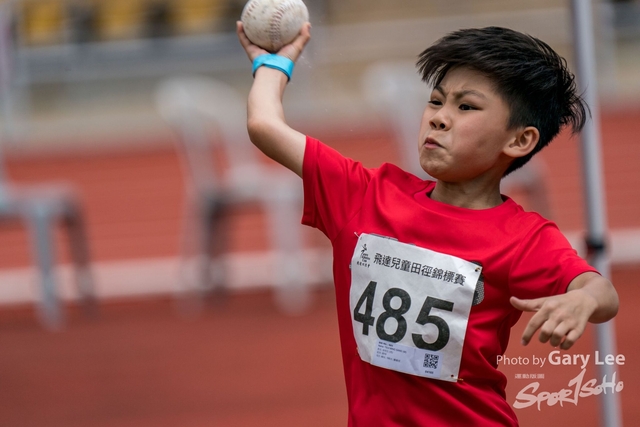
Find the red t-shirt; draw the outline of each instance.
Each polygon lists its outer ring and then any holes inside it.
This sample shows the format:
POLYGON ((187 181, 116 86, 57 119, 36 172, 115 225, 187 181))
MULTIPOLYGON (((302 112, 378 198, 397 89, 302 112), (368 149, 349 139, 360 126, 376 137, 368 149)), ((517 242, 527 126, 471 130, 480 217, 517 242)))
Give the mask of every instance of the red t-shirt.
POLYGON ((349 426, 517 426, 517 418, 505 398, 506 377, 497 370, 497 356, 503 354, 507 346, 510 329, 522 314, 508 303, 510 295, 527 299, 563 293, 574 278, 582 273, 595 270, 579 257, 555 225, 535 213, 526 212, 507 196, 500 206, 483 210, 464 209, 434 201, 427 196, 436 184, 432 181, 424 181, 390 164, 385 164, 376 169, 368 169, 308 136, 303 165, 304 199, 303 223, 320 229, 332 241, 334 260, 333 266, 340 336, 349 408, 349 426), (361 233, 376 234, 482 264, 484 281, 482 301, 471 308, 464 341, 458 382, 450 382, 415 376, 375 366, 361 360, 356 347, 349 297, 351 281, 350 264, 358 238, 361 233))

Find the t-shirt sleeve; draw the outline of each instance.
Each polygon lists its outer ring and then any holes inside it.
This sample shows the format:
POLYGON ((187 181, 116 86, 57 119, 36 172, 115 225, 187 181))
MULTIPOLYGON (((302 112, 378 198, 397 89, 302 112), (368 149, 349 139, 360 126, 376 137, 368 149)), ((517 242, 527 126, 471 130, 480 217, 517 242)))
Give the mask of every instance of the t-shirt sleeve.
POLYGON ((304 209, 302 223, 319 229, 332 241, 346 224, 359 210, 372 175, 371 170, 364 168, 360 163, 344 157, 338 152, 315 139, 307 137, 303 166, 304 209))
POLYGON ((552 221, 543 225, 530 232, 521 244, 517 255, 511 268, 510 277, 510 286, 511 294, 521 299, 531 299, 560 294, 566 292, 568 286, 574 278, 585 272, 598 272, 576 253, 566 238, 552 221))

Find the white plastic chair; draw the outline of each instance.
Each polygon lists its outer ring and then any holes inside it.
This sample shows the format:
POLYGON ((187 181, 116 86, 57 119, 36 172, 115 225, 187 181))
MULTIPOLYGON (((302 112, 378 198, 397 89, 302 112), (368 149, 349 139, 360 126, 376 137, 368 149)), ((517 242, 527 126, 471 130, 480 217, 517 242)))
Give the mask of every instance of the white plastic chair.
POLYGON ((362 79, 362 86, 365 98, 370 104, 375 106, 379 114, 388 120, 397 141, 402 167, 415 175, 425 179, 429 177, 422 169, 418 161, 418 141, 421 117, 429 99, 428 87, 421 81, 415 66, 412 62, 399 61, 395 62, 377 62, 366 69, 362 79))
POLYGON ((40 277, 42 292, 39 313, 44 326, 51 329, 59 329, 65 323, 58 292, 58 282, 55 271, 56 264, 55 243, 53 234, 55 223, 60 222, 64 225, 68 235, 72 259, 75 270, 75 280, 80 298, 84 303, 85 309, 91 314, 95 314, 96 305, 92 275, 90 269, 88 244, 80 202, 73 188, 64 184, 14 185, 3 183, 0 176, 0 221, 21 221, 25 223, 30 234, 34 258, 40 277))
POLYGON ((257 158, 259 152, 250 142, 246 128, 246 102, 233 88, 219 81, 203 77, 175 77, 166 80, 159 85, 156 98, 159 113, 178 132, 177 145, 181 157, 186 180, 187 208, 183 226, 183 263, 195 258, 197 281, 196 290, 220 290, 225 288, 229 279, 222 257, 228 246, 228 228, 225 222, 228 210, 231 206, 259 202, 264 207, 268 220, 270 242, 276 253, 274 268, 277 302, 282 310, 292 313, 303 312, 310 302, 308 274, 304 265, 302 227, 299 222, 302 203, 302 185, 300 179, 288 170, 271 167, 257 158), (227 164, 221 168, 220 162, 227 164))
MULTIPOLYGON (((72 187, 66 184, 53 184, 19 185, 8 183, 3 168, 2 154, 0 149, 0 222, 24 222, 30 233, 33 253, 41 280, 42 292, 39 314, 44 325, 51 329, 58 329, 63 325, 64 320, 57 288, 55 246, 53 235, 53 228, 58 220, 64 224, 68 234, 72 258, 75 268, 76 284, 81 298, 90 313, 95 313, 95 299, 92 276, 89 263, 89 249, 79 197, 72 187)), ((0 100, 5 128, 12 125, 11 92, 14 62, 11 32, 11 13, 14 1, 0 3, 0 100)))

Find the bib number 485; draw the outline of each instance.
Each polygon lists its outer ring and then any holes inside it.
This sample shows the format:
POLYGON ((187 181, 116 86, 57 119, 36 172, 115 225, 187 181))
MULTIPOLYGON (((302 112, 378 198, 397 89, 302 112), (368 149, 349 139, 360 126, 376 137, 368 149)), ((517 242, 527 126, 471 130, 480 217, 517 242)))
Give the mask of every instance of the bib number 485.
MULTIPOLYGON (((377 283, 371 280, 360 297, 354 309, 353 315, 355 321, 362 323, 362 335, 369 335, 369 328, 374 326, 379 339, 395 343, 403 339, 407 331, 407 320, 402 316, 409 311, 412 303, 410 294, 401 288, 389 288, 382 297, 382 305, 385 311, 378 316, 377 321, 372 315, 377 283), (397 323, 397 328, 393 334, 386 333, 385 324, 389 318, 394 318, 397 323), (395 296, 402 302, 398 308, 393 308, 390 303, 395 296), (364 305, 364 312, 361 311, 364 305)), ((421 349, 432 351, 439 351, 447 345, 450 335, 449 326, 443 318, 430 314, 432 308, 448 311, 452 312, 455 303, 428 296, 424 302, 415 322, 420 325, 434 324, 438 331, 437 339, 433 342, 426 342, 421 334, 412 334, 412 339, 415 346, 421 349)))

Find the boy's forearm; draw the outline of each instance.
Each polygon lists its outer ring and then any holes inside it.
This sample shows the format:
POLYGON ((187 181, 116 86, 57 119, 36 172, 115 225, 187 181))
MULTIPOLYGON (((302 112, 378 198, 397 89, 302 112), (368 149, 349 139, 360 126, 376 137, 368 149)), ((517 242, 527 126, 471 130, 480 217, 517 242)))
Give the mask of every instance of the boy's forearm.
POLYGON ((251 140, 263 153, 292 170, 300 176, 302 172, 302 162, 305 138, 302 134, 294 130, 286 123, 282 101, 287 82, 286 75, 277 70, 266 67, 261 67, 256 70, 255 79, 248 98, 247 121, 248 130, 251 140))
POLYGON ((256 122, 266 121, 275 123, 280 122, 285 123, 282 101, 287 82, 287 78, 285 74, 275 69, 265 67, 261 67, 256 70, 254 81, 248 99, 248 119, 249 125, 256 122))

